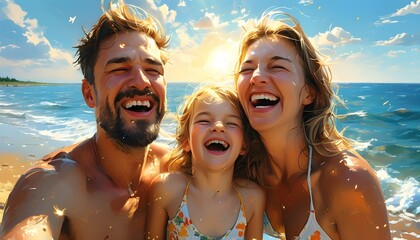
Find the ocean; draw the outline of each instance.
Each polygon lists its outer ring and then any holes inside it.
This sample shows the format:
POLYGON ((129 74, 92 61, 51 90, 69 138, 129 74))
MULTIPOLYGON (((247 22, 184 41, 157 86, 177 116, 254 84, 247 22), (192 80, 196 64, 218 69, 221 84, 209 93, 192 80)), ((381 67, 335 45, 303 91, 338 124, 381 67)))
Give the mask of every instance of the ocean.
MULTIPOLYGON (((404 220, 408 224, 419 225, 420 207, 420 84, 339 83, 339 96, 345 102, 346 108, 337 104, 337 114, 346 115, 336 123, 339 130, 345 129, 345 135, 360 142, 359 153, 366 158, 377 173, 386 201, 386 205, 390 214, 404 220)), ((64 84, 60 85, 17 87, 0 87, 0 148, 0 152, 23 153, 32 158, 38 158, 59 147, 83 140, 95 133, 95 122, 93 110, 87 107, 82 97, 80 84, 64 84)), ((173 143, 171 136, 175 129, 174 117, 179 105, 183 100, 185 95, 190 94, 198 84, 194 83, 168 83, 168 113, 162 124, 162 134, 158 140, 169 144, 173 143)), ((420 239, 420 228, 410 235, 420 239)))

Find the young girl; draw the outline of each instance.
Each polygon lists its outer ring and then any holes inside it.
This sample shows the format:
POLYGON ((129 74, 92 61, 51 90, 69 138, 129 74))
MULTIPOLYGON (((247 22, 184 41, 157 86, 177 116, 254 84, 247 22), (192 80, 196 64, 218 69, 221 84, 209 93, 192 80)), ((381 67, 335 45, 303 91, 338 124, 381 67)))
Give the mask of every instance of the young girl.
POLYGON ((180 117, 176 135, 177 145, 169 157, 169 167, 179 171, 160 175, 152 183, 147 216, 146 239, 262 239, 263 233, 263 217, 265 197, 261 188, 255 183, 251 181, 262 164, 261 160, 265 159, 263 146, 256 133, 250 128, 235 91, 227 87, 213 85, 200 88, 187 99, 180 117))

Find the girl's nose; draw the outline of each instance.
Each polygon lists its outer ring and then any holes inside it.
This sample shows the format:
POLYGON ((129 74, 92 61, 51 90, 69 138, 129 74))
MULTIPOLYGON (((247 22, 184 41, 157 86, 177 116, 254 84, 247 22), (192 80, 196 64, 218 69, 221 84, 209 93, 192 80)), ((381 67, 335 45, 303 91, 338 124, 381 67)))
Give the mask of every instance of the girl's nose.
POLYGON ((212 132, 224 132, 225 130, 225 128, 222 122, 220 121, 216 121, 213 125, 213 127, 211 129, 212 132))

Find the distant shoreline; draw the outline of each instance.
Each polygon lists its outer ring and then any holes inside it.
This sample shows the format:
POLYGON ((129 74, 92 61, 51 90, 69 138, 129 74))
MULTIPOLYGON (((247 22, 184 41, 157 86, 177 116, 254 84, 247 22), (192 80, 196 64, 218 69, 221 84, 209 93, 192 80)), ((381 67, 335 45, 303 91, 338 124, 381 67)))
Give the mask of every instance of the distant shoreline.
POLYGON ((30 81, 24 81, 18 80, 14 78, 6 77, 0 77, 0 87, 2 86, 6 87, 10 87, 29 86, 42 86, 53 85, 57 85, 60 83, 49 83, 30 81))
POLYGON ((14 87, 31 86, 45 86, 56 85, 60 85, 64 83, 51 83, 33 82, 0 82, 0 87, 14 87))

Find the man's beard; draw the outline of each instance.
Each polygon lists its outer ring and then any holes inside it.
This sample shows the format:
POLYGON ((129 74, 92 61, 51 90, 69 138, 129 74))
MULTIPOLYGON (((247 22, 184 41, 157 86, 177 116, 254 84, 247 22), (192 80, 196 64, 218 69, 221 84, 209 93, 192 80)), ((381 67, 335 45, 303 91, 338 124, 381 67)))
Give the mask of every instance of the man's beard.
MULTIPOLYGON (((128 123, 124 123, 123 119, 121 119, 120 113, 120 109, 115 105, 116 113, 112 112, 110 104, 109 105, 108 100, 106 105, 99 114, 99 118, 97 120, 100 125, 104 130, 116 143, 123 150, 128 148, 126 147, 145 147, 152 143, 158 137, 160 128, 160 124, 163 118, 164 111, 158 110, 155 119, 145 120, 133 120, 128 123), (124 126, 128 124, 130 126, 124 126)), ((118 102, 118 99, 123 97, 121 96, 116 98, 115 102, 118 102)), ((157 110, 161 106, 159 103, 157 110)), ((128 95, 126 94, 120 94, 123 95, 128 95)))

